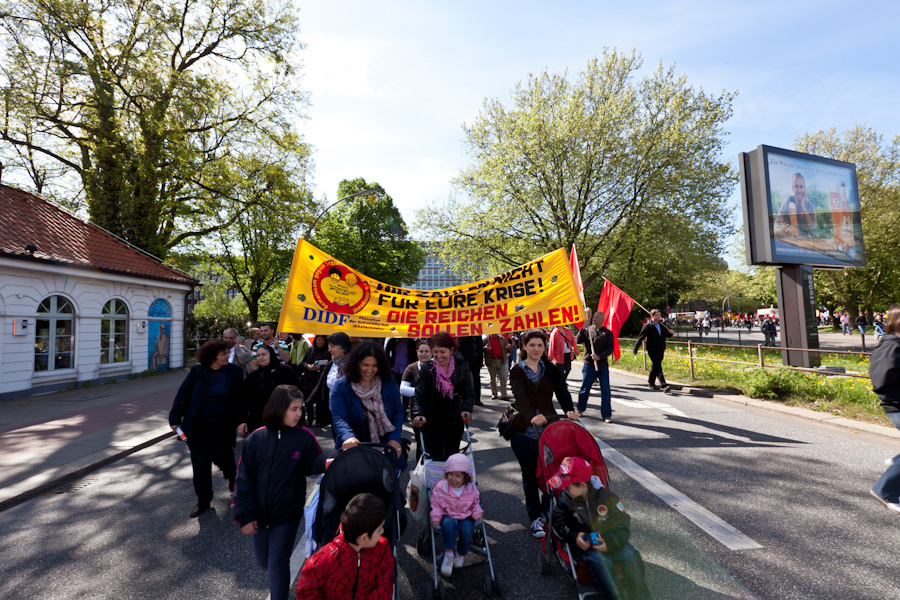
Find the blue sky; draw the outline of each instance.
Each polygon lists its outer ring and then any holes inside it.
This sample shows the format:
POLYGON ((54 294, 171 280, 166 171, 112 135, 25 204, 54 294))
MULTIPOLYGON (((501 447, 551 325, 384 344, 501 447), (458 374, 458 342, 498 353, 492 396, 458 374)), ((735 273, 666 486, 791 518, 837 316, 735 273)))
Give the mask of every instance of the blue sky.
MULTIPOLYGON (((382 183, 410 224, 418 207, 442 202, 451 194, 451 179, 467 164, 461 126, 476 117, 485 99, 508 101, 511 88, 530 73, 567 71, 574 76, 606 47, 623 51, 638 50, 644 61, 643 73, 654 70, 659 61, 687 76, 688 83, 712 93, 737 91, 724 158, 735 162, 737 154, 763 144, 790 149, 798 134, 836 127, 839 131, 864 122, 889 139, 900 132, 900 35, 900 2, 687 2, 434 2, 295 0, 299 9, 304 85, 311 103, 299 128, 314 149, 316 196, 334 200, 339 180, 361 176, 382 183)), ((739 205, 739 191, 735 189, 733 204, 739 205)))

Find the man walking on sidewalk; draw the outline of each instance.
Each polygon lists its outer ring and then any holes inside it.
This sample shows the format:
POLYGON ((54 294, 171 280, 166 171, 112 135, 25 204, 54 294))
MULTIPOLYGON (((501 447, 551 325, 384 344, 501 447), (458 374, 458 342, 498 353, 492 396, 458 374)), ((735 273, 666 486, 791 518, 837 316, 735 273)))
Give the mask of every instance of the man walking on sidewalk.
POLYGON ((602 325, 605 318, 604 312, 596 312, 592 318, 592 323, 581 329, 577 338, 577 343, 584 344, 584 362, 582 372, 583 378, 576 409, 579 417, 586 411, 591 389, 595 380, 599 380, 601 395, 601 417, 606 423, 611 423, 611 396, 608 361, 608 356, 612 354, 614 349, 613 332, 602 325))
POLYGON ((666 345, 665 338, 674 336, 674 331, 666 326, 658 309, 650 310, 651 322, 644 325, 636 341, 633 352, 636 356, 643 340, 647 341, 647 354, 651 360, 652 366, 650 371, 648 383, 650 388, 656 390, 661 389, 656 384, 657 378, 662 388, 668 388, 663 372, 662 365, 666 345))
POLYGON ((505 337, 499 334, 491 334, 484 337, 484 349, 485 364, 489 373, 492 398, 497 399, 498 397, 496 380, 499 379, 501 392, 500 399, 509 399, 507 392, 507 381, 508 377, 507 366, 507 359, 508 353, 511 349, 511 344, 505 337))

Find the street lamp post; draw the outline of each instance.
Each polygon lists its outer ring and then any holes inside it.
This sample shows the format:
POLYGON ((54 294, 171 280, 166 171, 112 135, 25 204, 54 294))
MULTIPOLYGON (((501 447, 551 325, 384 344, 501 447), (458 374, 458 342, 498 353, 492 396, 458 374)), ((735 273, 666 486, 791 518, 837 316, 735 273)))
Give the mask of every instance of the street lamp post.
POLYGON ((314 228, 324 215, 335 206, 340 203, 357 197, 364 196, 375 193, 379 193, 385 191, 379 186, 371 188, 340 198, 320 212, 316 218, 308 228, 305 237, 308 241, 314 228))

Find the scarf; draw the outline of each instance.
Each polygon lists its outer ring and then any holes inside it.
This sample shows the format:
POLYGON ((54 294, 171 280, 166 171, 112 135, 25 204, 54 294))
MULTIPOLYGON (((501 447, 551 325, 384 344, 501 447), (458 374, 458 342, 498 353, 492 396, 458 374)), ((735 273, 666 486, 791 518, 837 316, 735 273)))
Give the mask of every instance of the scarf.
POLYGON ((369 424, 370 441, 376 442, 380 441, 383 436, 393 432, 395 428, 386 415, 382 399, 382 382, 380 378, 376 377, 372 379, 372 386, 368 389, 363 388, 361 384, 351 382, 351 388, 360 400, 369 424))
POLYGON ((436 375, 436 384, 438 391, 440 391, 442 395, 449 398, 453 398, 453 385, 451 380, 451 376, 455 369, 455 360, 452 354, 450 360, 447 371, 435 360, 433 363, 436 375))

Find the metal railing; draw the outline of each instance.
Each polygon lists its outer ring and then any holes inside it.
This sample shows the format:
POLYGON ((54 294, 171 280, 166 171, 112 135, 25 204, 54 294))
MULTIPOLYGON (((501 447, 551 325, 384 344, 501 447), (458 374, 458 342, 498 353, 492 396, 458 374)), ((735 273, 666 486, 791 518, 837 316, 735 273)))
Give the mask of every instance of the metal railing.
MULTIPOLYGON (((822 354, 841 354, 861 356, 870 356, 871 352, 821 349, 808 349, 765 346, 757 343, 758 361, 753 363, 749 362, 723 359, 700 356, 694 354, 694 348, 702 347, 744 348, 748 349, 753 347, 748 345, 701 343, 690 341, 684 342, 668 340, 667 345, 687 346, 687 355, 678 353, 673 355, 682 358, 687 358, 688 362, 691 380, 696 379, 694 361, 701 361, 725 363, 748 366, 803 371, 829 376, 838 376, 870 379, 869 375, 791 366, 780 364, 766 364, 764 350, 815 352, 822 354)), ((646 341, 642 345, 643 365, 647 370, 647 362, 646 341)), ((627 341, 636 342, 636 338, 620 338, 620 342, 627 341)))

